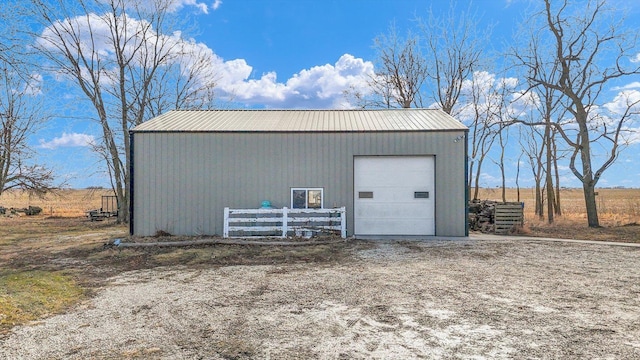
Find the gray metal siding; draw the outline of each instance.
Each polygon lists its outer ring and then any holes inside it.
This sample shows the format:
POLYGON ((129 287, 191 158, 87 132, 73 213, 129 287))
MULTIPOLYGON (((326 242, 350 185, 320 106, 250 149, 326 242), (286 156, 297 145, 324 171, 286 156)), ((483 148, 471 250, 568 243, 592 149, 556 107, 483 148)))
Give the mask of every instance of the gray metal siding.
POLYGON ((283 133, 134 133, 135 148, 134 159, 135 170, 133 207, 135 235, 151 235, 160 230, 179 235, 221 235, 223 227, 223 208, 258 208, 263 200, 269 200, 276 207, 290 206, 290 187, 324 187, 324 207, 347 206, 348 234, 353 235, 353 157, 361 155, 397 156, 406 155, 435 155, 436 197, 436 236, 465 236, 465 147, 463 141, 454 142, 455 136, 464 135, 464 131, 442 132, 283 133))

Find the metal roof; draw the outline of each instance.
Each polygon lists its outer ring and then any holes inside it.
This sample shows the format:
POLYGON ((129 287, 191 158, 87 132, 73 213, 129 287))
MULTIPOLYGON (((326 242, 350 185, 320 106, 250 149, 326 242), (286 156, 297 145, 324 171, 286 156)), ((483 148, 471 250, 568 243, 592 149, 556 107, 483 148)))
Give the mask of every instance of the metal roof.
POLYGON ((365 132, 388 131, 423 131, 466 130, 467 127, 443 111, 434 109, 386 109, 382 110, 174 110, 161 115, 133 128, 131 132, 365 132))

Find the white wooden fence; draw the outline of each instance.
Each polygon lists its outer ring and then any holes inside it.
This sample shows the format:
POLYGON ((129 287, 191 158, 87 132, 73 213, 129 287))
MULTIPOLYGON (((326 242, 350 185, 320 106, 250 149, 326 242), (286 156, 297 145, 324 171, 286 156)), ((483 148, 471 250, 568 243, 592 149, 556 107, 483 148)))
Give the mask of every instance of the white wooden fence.
POLYGON ((346 238, 346 211, 345 207, 330 209, 290 209, 285 207, 281 209, 224 209, 224 227, 223 234, 224 238, 233 237, 262 236, 274 236, 285 237, 293 235, 300 236, 309 236, 314 233, 329 232, 340 233, 341 238, 346 238))

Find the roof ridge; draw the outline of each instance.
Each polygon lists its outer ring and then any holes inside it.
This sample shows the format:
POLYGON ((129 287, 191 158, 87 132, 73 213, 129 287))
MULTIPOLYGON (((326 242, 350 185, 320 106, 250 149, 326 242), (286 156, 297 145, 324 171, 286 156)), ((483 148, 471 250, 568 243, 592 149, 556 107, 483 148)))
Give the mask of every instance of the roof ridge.
POLYGON ((132 132, 158 131, 163 132, 314 132, 370 132, 401 131, 430 131, 467 130, 466 126, 442 110, 432 109, 412 108, 414 109, 378 109, 374 110, 358 109, 302 110, 270 109, 176 110, 165 113, 135 127, 132 132))
POLYGON ((428 108, 393 108, 389 109, 385 108, 386 109, 174 109, 170 111, 175 112, 230 112, 234 111, 243 112, 305 112, 331 111, 334 112, 365 112, 388 111, 444 111, 440 109, 428 108))

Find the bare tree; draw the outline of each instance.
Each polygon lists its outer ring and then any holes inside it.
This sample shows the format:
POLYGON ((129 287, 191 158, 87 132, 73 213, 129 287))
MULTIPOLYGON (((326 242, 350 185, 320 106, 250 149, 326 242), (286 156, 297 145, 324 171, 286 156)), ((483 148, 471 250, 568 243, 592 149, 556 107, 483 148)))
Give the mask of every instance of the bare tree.
POLYGON ((149 117, 154 117, 172 109, 210 109, 216 106, 216 98, 215 87, 219 77, 212 67, 215 60, 212 52, 207 48, 200 47, 190 42, 179 43, 176 59, 170 63, 163 66, 158 69, 156 78, 150 83, 149 110, 149 117))
MULTIPOLYGON (((458 116, 469 128, 470 145, 468 186, 470 194, 473 193, 472 199, 478 199, 482 167, 500 132, 504 130, 508 124, 506 112, 507 102, 506 97, 512 89, 507 84, 506 79, 496 79, 495 75, 484 72, 475 72, 470 80, 466 80, 463 89, 464 95, 467 99, 458 116)), ((507 144, 503 142, 504 147, 507 144)))
POLYGON ((447 113, 456 116, 455 108, 464 94, 463 89, 464 82, 472 77, 474 71, 482 71, 482 63, 485 59, 486 44, 491 32, 491 27, 479 29, 479 18, 470 11, 471 4, 465 13, 457 11, 455 2, 451 2, 448 13, 439 16, 430 10, 426 19, 417 19, 425 45, 426 61, 428 66, 431 94, 430 96, 438 107, 447 113))
MULTIPOLYGON (((549 139, 550 139, 551 147, 550 152, 557 155, 552 157, 553 166, 555 181, 555 190, 554 201, 555 199, 554 212, 555 214, 561 216, 562 214, 561 206, 560 177, 558 163, 558 158, 557 154, 559 154, 555 135, 551 135, 549 139)), ((554 126, 553 130, 554 134, 556 132, 556 128, 554 126)), ((549 150, 547 153, 549 154, 549 150)))
POLYGON ((535 214, 542 220, 544 216, 543 205, 543 188, 542 181, 546 171, 543 160, 544 158, 544 130, 533 126, 520 126, 520 137, 519 142, 524 154, 527 156, 534 180, 534 188, 535 214))
POLYGON ((3 63, 3 67, 14 67, 22 58, 14 56, 25 43, 24 39, 20 37, 20 28, 28 24, 25 24, 26 18, 21 11, 22 7, 21 0, 9 1, 0 2, 0 59, 3 63))
POLYGON ((500 147, 499 157, 497 161, 495 159, 494 162, 498 167, 500 171, 501 179, 501 196, 502 202, 506 202, 506 184, 505 161, 505 152, 507 145, 509 137, 508 127, 499 126, 501 127, 497 130, 498 144, 500 147))
MULTIPOLYGON (((551 124, 555 121, 561 122, 565 111, 562 102, 562 94, 550 88, 534 87, 527 93, 521 95, 519 100, 528 99, 521 104, 524 109, 521 113, 517 114, 515 122, 523 124, 530 128, 526 133, 525 138, 521 143, 525 149, 530 161, 534 175, 536 194, 536 213, 544 220, 544 213, 543 204, 547 204, 547 218, 549 223, 554 223, 554 214, 558 214, 559 203, 560 199, 558 195, 558 183, 554 187, 553 172, 557 167, 557 161, 560 157, 554 144, 557 136, 557 129, 551 124), (546 194, 546 203, 541 197, 546 194), (541 119, 544 125, 540 124, 541 119)), ((560 178, 556 177, 556 184, 560 178)))
POLYGON ((542 21, 541 27, 533 24, 528 49, 514 53, 519 66, 526 69, 528 82, 533 87, 542 87, 561 92, 567 99, 566 109, 571 116, 571 123, 551 122, 568 145, 572 149, 569 166, 572 172, 582 183, 589 227, 598 227, 599 223, 595 195, 595 187, 604 171, 614 163, 625 144, 626 125, 636 114, 637 102, 629 99, 621 110, 607 114, 602 113, 602 90, 615 80, 640 73, 640 66, 629 64, 628 60, 636 49, 636 35, 624 32, 624 24, 613 22, 614 18, 606 15, 609 11, 606 0, 591 0, 585 5, 581 4, 572 14, 568 0, 558 1, 544 0, 544 9, 533 18, 542 21), (599 148, 607 149, 602 164, 594 167, 592 143, 597 143, 599 148), (541 69, 557 68, 557 75, 549 79, 541 69), (548 43, 541 42, 548 39, 548 43))
POLYGON ((376 99, 370 103, 377 107, 394 107, 409 108, 413 106, 422 107, 420 92, 427 76, 427 66, 421 51, 419 37, 409 32, 405 40, 399 35, 396 26, 392 25, 387 34, 380 35, 374 39, 374 46, 377 52, 377 68, 375 74, 369 82, 376 99))
POLYGON ((356 102, 359 107, 436 107, 456 117, 456 107, 462 100, 464 83, 471 78, 473 73, 480 70, 486 43, 490 33, 490 28, 478 29, 479 19, 469 10, 461 16, 456 10, 455 4, 451 4, 448 13, 440 15, 429 10, 426 18, 416 17, 415 22, 418 31, 408 31, 406 37, 399 36, 397 26, 393 23, 387 33, 374 38, 374 47, 377 51, 376 71, 369 84, 374 97, 354 91, 345 91, 345 97, 356 102))
POLYGON ((490 117, 494 120, 490 121, 495 124, 500 150, 498 161, 493 161, 498 165, 501 175, 501 185, 502 201, 506 203, 506 186, 505 157, 506 149, 509 143, 510 128, 513 124, 511 121, 512 117, 512 103, 511 99, 517 85, 517 79, 503 77, 488 86, 488 95, 487 102, 490 117))
POLYGON ((35 153, 28 143, 29 136, 33 135, 47 119, 37 98, 39 89, 36 78, 32 83, 24 81, 22 76, 16 72, 16 65, 11 66, 3 61, 0 62, 0 195, 5 191, 11 189, 22 189, 38 195, 43 195, 54 189, 54 171, 34 162, 35 153))
POLYGON ((54 182, 54 174, 52 170, 36 162, 36 150, 28 144, 29 138, 44 125, 48 118, 41 104, 42 97, 41 90, 41 79, 39 74, 34 72, 28 65, 25 49, 29 39, 19 30, 28 25, 22 9, 23 1, 16 0, 0 3, 0 196, 5 190, 16 189, 22 189, 36 195, 41 196, 55 189, 54 182))
POLYGON ((553 89, 537 87, 536 89, 541 100, 538 109, 538 114, 545 121, 542 148, 545 154, 545 186, 547 198, 547 220, 550 224, 554 222, 554 214, 560 215, 560 189, 558 170, 558 164, 559 154, 555 142, 558 131, 552 124, 554 119, 562 119, 565 113, 565 109, 562 105, 563 96, 558 96, 558 92, 553 89), (557 176, 554 187, 553 174, 554 169, 557 176))
POLYGON ((209 72, 193 73, 214 55, 210 53, 198 53, 173 31, 172 0, 155 0, 148 2, 140 2, 124 0, 79 0, 74 6, 63 0, 32 0, 32 9, 44 30, 38 34, 35 46, 48 61, 48 70, 67 80, 73 82, 92 106, 102 132, 101 141, 96 147, 105 161, 119 205, 118 222, 128 222, 130 170, 130 142, 128 130, 173 105, 177 107, 191 102, 204 92, 210 94, 214 82, 209 72), (172 101, 165 102, 171 86, 174 90, 172 101))

